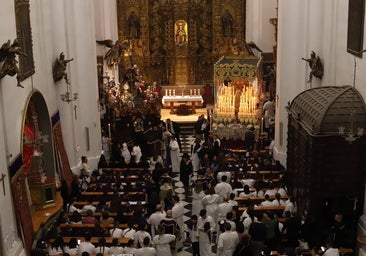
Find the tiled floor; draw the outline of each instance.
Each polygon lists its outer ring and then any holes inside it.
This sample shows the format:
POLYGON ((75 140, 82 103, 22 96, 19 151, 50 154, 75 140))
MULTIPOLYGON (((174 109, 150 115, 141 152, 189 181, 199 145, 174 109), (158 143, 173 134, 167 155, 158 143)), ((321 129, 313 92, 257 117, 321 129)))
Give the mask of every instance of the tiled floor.
MULTIPOLYGON (((186 153, 190 153, 191 145, 194 140, 194 124, 197 120, 199 115, 204 114, 207 119, 207 108, 197 108, 195 114, 184 116, 179 116, 174 114, 170 114, 170 109, 162 109, 161 114, 163 120, 166 120, 168 118, 179 123, 181 129, 180 138, 182 146, 182 150, 181 154, 186 153)), ((182 182, 180 182, 179 177, 179 173, 174 173, 174 184, 175 192, 180 198, 183 201, 185 210, 184 213, 184 221, 190 220, 192 205, 191 206, 192 199, 190 196, 186 196, 185 193, 182 182)), ((178 252, 177 256, 192 256, 191 248, 185 246, 182 251, 178 252)), ((216 245, 214 244, 212 248, 214 253, 216 250, 216 245)), ((196 176, 194 174, 192 178, 194 180, 196 176)), ((215 253, 211 254, 215 256, 215 253)), ((207 107, 212 107, 211 105, 207 107)))

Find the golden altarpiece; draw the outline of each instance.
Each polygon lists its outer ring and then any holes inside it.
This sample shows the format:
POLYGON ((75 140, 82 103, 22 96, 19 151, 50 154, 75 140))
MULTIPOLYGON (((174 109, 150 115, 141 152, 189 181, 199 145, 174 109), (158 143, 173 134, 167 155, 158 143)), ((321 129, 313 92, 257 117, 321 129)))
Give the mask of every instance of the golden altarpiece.
POLYGON ((117 0, 118 25, 119 41, 128 39, 131 45, 133 60, 126 60, 125 65, 120 65, 119 69, 128 68, 133 61, 144 75, 144 81, 156 82, 160 85, 198 85, 213 84, 214 63, 222 56, 233 54, 238 44, 245 41, 245 11, 246 1, 240 0, 149 0, 117 0))

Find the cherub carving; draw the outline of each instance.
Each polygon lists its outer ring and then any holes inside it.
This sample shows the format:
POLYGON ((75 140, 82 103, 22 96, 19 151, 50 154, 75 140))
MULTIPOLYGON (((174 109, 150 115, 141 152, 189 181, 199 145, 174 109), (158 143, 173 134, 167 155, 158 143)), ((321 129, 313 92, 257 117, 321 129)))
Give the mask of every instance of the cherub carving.
POLYGON ((323 66, 319 57, 319 56, 316 55, 314 51, 311 51, 311 55, 310 58, 306 59, 307 58, 302 58, 303 61, 304 59, 307 63, 308 61, 309 66, 311 69, 311 71, 309 75, 309 80, 306 82, 310 83, 312 80, 313 76, 314 76, 321 79, 323 76, 324 71, 323 66))
POLYGON ((53 77, 55 82, 60 80, 63 78, 65 79, 66 83, 69 83, 67 76, 66 69, 67 68, 66 65, 67 63, 72 61, 74 59, 72 58, 67 60, 66 58, 65 60, 65 56, 63 52, 61 52, 59 56, 56 60, 53 69, 53 77))
POLYGON ((96 42, 109 48, 110 48, 107 52, 104 57, 108 66, 113 66, 121 62, 122 58, 123 60, 124 53, 129 51, 130 47, 130 42, 129 40, 125 40, 121 42, 117 40, 114 44, 112 40, 106 39, 108 40, 97 40, 96 42))
POLYGON ((21 55, 25 56, 27 55, 23 53, 19 44, 19 40, 16 38, 11 45, 10 39, 9 41, 5 42, 0 49, 0 79, 6 76, 7 75, 12 76, 16 75, 17 81, 17 86, 20 87, 24 88, 20 83, 21 76, 20 71, 17 65, 18 61, 17 62, 16 57, 17 55, 21 55))

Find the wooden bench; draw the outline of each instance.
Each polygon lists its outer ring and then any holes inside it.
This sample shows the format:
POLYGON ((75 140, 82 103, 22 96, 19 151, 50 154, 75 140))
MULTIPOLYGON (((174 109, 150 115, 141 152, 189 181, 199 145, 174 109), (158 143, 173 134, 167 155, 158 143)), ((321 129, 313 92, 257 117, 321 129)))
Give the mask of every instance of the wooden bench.
MULTIPOLYGON (((251 197, 235 197, 235 199, 233 200, 237 201, 239 205, 244 205, 242 204, 251 205, 258 204, 266 200, 264 196, 253 196, 251 197)), ((282 196, 281 199, 283 200, 287 200, 288 198, 288 196, 282 196)), ((270 196, 270 200, 272 200, 272 202, 275 198, 275 196, 270 196)))
MULTIPOLYGON (((261 212, 266 213, 264 212, 270 211, 275 212, 277 215, 282 216, 282 214, 285 208, 285 206, 256 206, 258 207, 254 207, 254 211, 257 212, 261 212)), ((239 207, 238 209, 240 213, 244 212, 249 207, 239 207)))
MULTIPOLYGON (((113 195, 114 195, 114 192, 109 192, 105 193, 101 191, 85 191, 81 193, 82 198, 86 199, 84 200, 89 200, 89 199, 93 201, 97 201, 103 198, 105 200, 111 200, 113 195)), ((144 201, 146 198, 146 193, 144 192, 128 192, 128 194, 130 201, 144 201)), ((125 192, 118 192, 120 196, 125 194, 125 192)))
MULTIPOLYGON (((118 239, 121 246, 126 246, 131 239, 129 238, 123 237, 118 239)), ((96 245, 98 245, 99 241, 99 237, 92 237, 90 241, 92 243, 96 245)), ((105 237, 106 241, 106 244, 109 245, 112 243, 113 237, 105 237)), ((65 243, 69 243, 69 242, 73 237, 70 237, 64 236, 62 237, 65 243)), ((80 240, 80 242, 84 242, 85 241, 85 237, 75 237, 78 240, 80 240)), ((52 238, 48 240, 51 243, 56 239, 52 238)))
MULTIPOLYGON (((146 201, 122 201, 121 204, 123 205, 127 205, 128 202, 131 206, 133 206, 137 205, 138 202, 141 202, 141 205, 145 205, 147 204, 146 201)), ((75 201, 74 204, 75 207, 80 208, 81 208, 86 205, 90 203, 87 201, 75 201)), ((94 201, 93 200, 92 205, 97 206, 99 203, 99 201, 94 201)), ((110 201, 108 201, 107 200, 106 205, 109 205, 110 203, 110 201)))
MULTIPOLYGON (((61 225, 60 223, 60 228, 94 228, 95 226, 95 224, 76 224, 62 223, 61 225)), ((100 224, 100 227, 105 228, 106 228, 110 229, 114 227, 114 224, 100 224)), ((128 226, 128 224, 126 223, 121 223, 117 226, 122 229, 126 229, 128 226)), ((136 229, 138 226, 138 224, 133 224, 133 225, 136 229)))

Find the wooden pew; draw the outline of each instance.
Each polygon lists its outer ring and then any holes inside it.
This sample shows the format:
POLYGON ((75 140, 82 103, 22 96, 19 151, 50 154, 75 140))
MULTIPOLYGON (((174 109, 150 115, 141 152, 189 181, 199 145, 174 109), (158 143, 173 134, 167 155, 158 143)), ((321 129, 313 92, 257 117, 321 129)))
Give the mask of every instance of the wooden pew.
MULTIPOLYGON (((81 196, 86 200, 90 200, 95 201, 101 200, 102 198, 107 200, 111 200, 112 196, 113 196, 114 192, 108 192, 105 194, 104 192, 100 191, 83 191, 85 192, 81 192, 81 196)), ((144 201, 146 198, 146 193, 144 192, 128 192, 128 194, 130 201, 144 201)), ((118 192, 121 197, 122 194, 123 196, 125 192, 118 192)))
MULTIPOLYGON (((254 207, 254 211, 257 212, 261 212, 265 213, 267 211, 271 211, 276 213, 277 215, 282 216, 282 214, 285 208, 285 206, 256 206, 258 207, 254 207)), ((239 207, 238 209, 240 214, 248 208, 249 207, 239 207)))
MULTIPOLYGON (((61 226, 59 227, 64 228, 69 228, 67 227, 76 228, 92 228, 96 226, 93 224, 73 224, 63 223, 59 225, 61 226)), ((109 229, 114 227, 114 225, 112 224, 101 224, 99 225, 103 228, 107 228, 109 229)), ((127 223, 126 223, 119 224, 118 228, 124 229, 128 227, 128 225, 127 223)), ((138 227, 138 224, 136 224, 132 225, 136 228, 138 227)))
MULTIPOLYGON (((122 201, 121 205, 127 205, 128 202, 131 206, 136 206, 138 202, 141 202, 141 205, 145 205, 147 204, 146 201, 122 201)), ((75 201, 74 204, 75 207, 80 208, 81 208, 89 203, 88 201, 75 201)), ((99 203, 99 201, 94 201, 93 200, 92 205, 97 206, 99 203)), ((109 205, 110 203, 110 201, 108 201, 107 200, 106 205, 109 205)))
MULTIPOLYGON (((118 239, 121 246, 126 246, 128 243, 130 239, 130 238, 123 237, 118 239)), ((99 241, 99 237, 92 237, 90 241, 92 243, 96 245, 98 245, 99 241)), ((112 243, 113 237, 105 237, 106 241, 106 244, 109 245, 112 243)), ((70 237, 64 236, 63 239, 65 243, 68 243, 73 237, 70 237)), ((78 240, 80 240, 80 242, 84 242, 85 241, 85 237, 75 237, 78 240)), ((49 239, 49 241, 51 244, 54 240, 54 238, 49 239)))
MULTIPOLYGON (((238 202, 239 205, 250 205, 259 204, 264 201, 265 201, 265 197, 263 196, 253 196, 249 197, 235 197, 235 199, 234 200, 238 202)), ((282 196, 281 199, 283 200, 287 200, 288 198, 288 196, 282 196)), ((270 196, 270 200, 272 200, 272 202, 275 198, 275 196, 270 196)))

